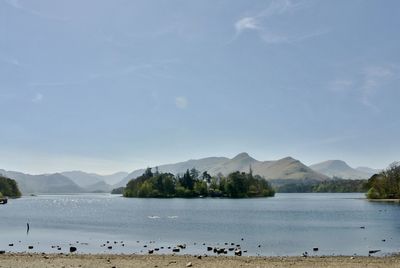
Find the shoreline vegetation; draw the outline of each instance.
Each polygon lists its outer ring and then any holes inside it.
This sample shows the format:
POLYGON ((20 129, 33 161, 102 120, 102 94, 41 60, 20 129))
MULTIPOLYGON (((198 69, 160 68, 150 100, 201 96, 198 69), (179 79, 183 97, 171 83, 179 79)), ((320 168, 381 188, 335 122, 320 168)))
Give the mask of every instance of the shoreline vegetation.
POLYGON ((270 183, 260 176, 252 174, 252 170, 248 173, 238 171, 231 173, 226 177, 221 174, 213 177, 206 171, 201 174, 195 168, 188 170, 182 175, 174 175, 170 173, 161 173, 157 170, 153 173, 151 168, 147 168, 143 175, 135 179, 130 180, 123 192, 124 197, 164 198, 169 198, 182 197, 186 198, 205 197, 247 198, 262 197, 271 197, 276 194, 270 183))
POLYGON ((383 267, 388 268, 400 266, 400 256, 396 255, 383 257, 340 256, 318 256, 303 258, 305 257, 229 257, 213 256, 177 255, 122 255, 100 254, 89 255, 79 254, 38 254, 16 253, 7 253, 0 255, 0 260, 1 266, 8 267, 29 267, 33 268, 60 267, 90 267, 103 268, 118 267, 120 268, 129 267, 213 267, 217 268, 222 267, 294 267, 300 268, 327 267, 343 268, 350 267, 383 267))
POLYGON ((331 180, 324 181, 292 182, 287 182, 287 181, 283 183, 278 181, 272 183, 272 185, 276 187, 276 191, 280 193, 363 193, 367 192, 368 188, 367 184, 368 182, 367 180, 357 179, 358 180, 347 179, 343 179, 335 177, 331 180))
POLYGON ((0 175, 0 198, 5 198, 7 197, 12 198, 17 198, 21 197, 21 193, 15 180, 0 175))
POLYGON ((369 179, 367 184, 369 189, 366 195, 368 199, 375 200, 384 200, 388 201, 395 200, 400 200, 400 163, 395 163, 391 165, 390 164, 389 168, 379 173, 374 175, 369 179))

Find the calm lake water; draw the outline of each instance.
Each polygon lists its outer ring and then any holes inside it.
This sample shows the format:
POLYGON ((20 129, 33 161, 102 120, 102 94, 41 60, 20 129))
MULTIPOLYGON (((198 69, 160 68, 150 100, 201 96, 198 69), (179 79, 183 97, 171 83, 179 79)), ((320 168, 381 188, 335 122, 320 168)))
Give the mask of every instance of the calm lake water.
POLYGON ((213 254, 207 251, 207 246, 229 247, 223 243, 240 244, 242 249, 248 251, 243 255, 261 255, 265 256, 300 255, 306 251, 311 255, 368 255, 368 250, 382 250, 375 255, 381 255, 400 252, 400 206, 396 204, 368 202, 362 194, 277 194, 275 198, 240 199, 129 199, 113 195, 89 194, 87 195, 47 195, 9 200, 9 204, 0 206, 0 250, 19 252, 25 251, 40 252, 68 252, 70 244, 76 246, 79 253, 147 253, 148 249, 164 247, 157 253, 162 254, 172 253, 167 247, 185 243, 187 247, 181 254, 213 254), (102 246, 108 240, 112 245, 112 249, 102 246), (30 233, 26 233, 26 222, 30 222, 30 233), (61 246, 60 251, 50 246, 61 246), (318 247, 319 251, 313 252, 313 247, 318 247), (31 251, 27 246, 35 246, 31 251))

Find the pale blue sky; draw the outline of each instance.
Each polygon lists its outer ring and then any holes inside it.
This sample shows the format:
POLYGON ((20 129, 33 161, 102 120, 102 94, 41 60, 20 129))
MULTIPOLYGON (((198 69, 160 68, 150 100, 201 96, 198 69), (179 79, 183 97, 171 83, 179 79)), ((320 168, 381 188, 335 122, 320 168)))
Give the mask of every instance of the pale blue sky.
POLYGON ((0 0, 0 168, 37 173, 76 169, 105 173, 210 156, 233 156, 244 150, 259 160, 278 159, 289 155, 309 164, 329 159, 343 159, 353 166, 383 167, 400 158, 400 0, 270 1, 229 0, 191 1, 68 0, 63 1, 43 0, 0 0))

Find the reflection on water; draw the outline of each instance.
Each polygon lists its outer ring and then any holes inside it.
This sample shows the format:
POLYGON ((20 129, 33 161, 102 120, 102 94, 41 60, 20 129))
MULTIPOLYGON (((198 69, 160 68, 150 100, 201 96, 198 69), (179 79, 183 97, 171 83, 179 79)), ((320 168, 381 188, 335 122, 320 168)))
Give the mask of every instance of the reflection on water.
POLYGON ((97 253, 147 253, 149 249, 160 249, 155 253, 172 253, 172 248, 178 244, 188 245, 179 253, 208 254, 207 246, 228 248, 232 245, 239 245, 248 252, 243 255, 300 255, 307 250, 310 255, 354 255, 368 255, 368 250, 382 250, 378 254, 400 252, 400 208, 399 204, 375 203, 366 201, 361 194, 277 194, 275 198, 239 199, 128 199, 113 195, 90 194, 88 195, 51 195, 23 198, 10 201, 8 205, 0 206, 0 250, 15 251, 58 252, 68 252, 70 244, 78 247, 78 252, 97 253), (26 233, 27 223, 30 223, 30 233, 26 233), (313 247, 318 247, 319 251, 313 252, 313 247), (28 246, 33 246, 33 250, 28 250, 28 246))

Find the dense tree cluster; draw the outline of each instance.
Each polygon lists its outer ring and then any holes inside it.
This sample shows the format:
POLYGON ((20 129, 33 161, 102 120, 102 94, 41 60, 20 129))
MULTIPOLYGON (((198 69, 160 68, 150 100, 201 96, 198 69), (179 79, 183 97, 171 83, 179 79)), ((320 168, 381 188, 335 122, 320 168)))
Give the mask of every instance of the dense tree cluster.
POLYGON ((295 193, 313 193, 311 192, 320 193, 338 193, 365 192, 368 190, 367 185, 367 180, 355 180, 335 178, 333 180, 329 180, 320 182, 302 183, 293 183, 287 184, 280 186, 277 190, 278 192, 295 193))
POLYGON ((0 197, 4 196, 13 197, 20 197, 21 195, 21 193, 19 189, 15 180, 5 177, 4 177, 0 175, 0 197))
POLYGON ((123 194, 125 187, 120 187, 113 189, 111 192, 111 194, 123 194))
POLYGON ((182 197, 220 197, 241 198, 274 196, 275 192, 267 181, 263 178, 257 175, 253 176, 253 173, 236 172, 229 174, 227 177, 220 175, 213 177, 206 172, 201 173, 195 169, 188 170, 182 175, 175 176, 170 173, 159 173, 157 169, 154 174, 149 167, 143 175, 135 179, 129 181, 123 193, 125 197, 157 197, 161 198, 182 197))
POLYGON ((400 164, 396 163, 391 165, 388 169, 378 174, 373 175, 368 181, 368 185, 369 191, 368 189, 367 197, 371 199, 400 199, 400 164))

